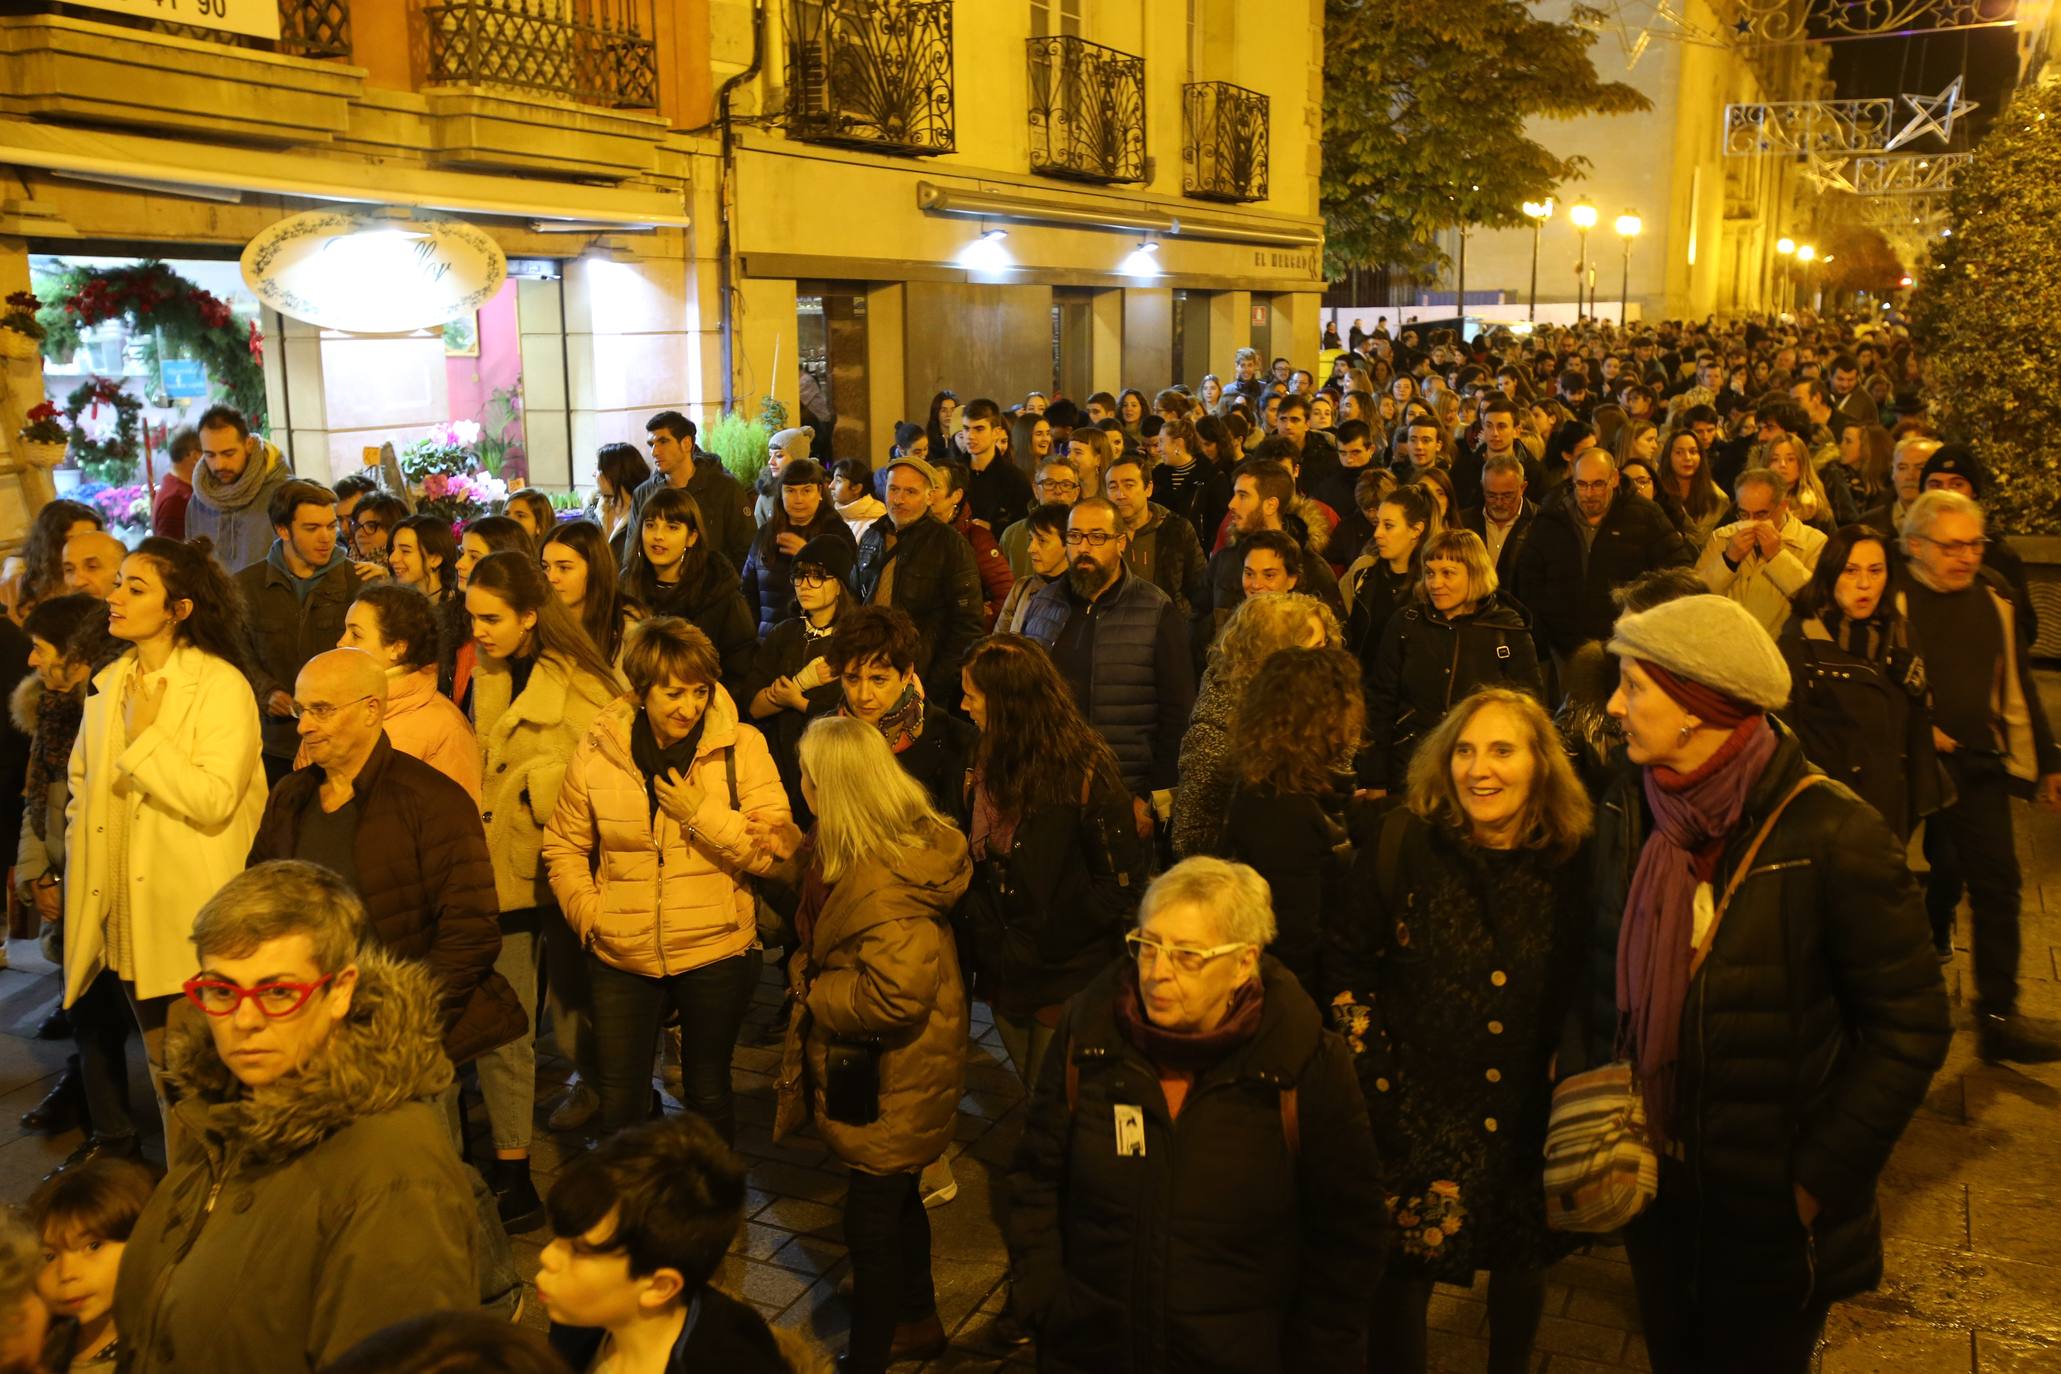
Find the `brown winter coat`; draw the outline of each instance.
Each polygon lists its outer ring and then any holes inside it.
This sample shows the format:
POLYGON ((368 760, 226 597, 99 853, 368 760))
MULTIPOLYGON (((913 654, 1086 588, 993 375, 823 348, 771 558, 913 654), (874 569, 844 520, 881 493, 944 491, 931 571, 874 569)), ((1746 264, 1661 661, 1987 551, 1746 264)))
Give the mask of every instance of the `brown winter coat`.
POLYGON ((598 713, 623 693, 620 681, 603 681, 550 654, 538 658, 522 695, 511 700, 513 680, 506 664, 480 655, 472 680, 473 719, 483 755, 482 814, 502 913, 549 905, 551 898, 540 853, 545 829, 554 814, 567 765, 598 713))
MULTIPOLYGON (((396 750, 383 734, 353 783, 359 817, 353 849, 357 891, 380 946, 401 957, 425 962, 441 987, 444 1044, 451 1061, 461 1064, 521 1037, 529 1025, 513 988, 494 969, 501 941, 494 877, 481 826, 464 788, 427 762, 396 750)), ((271 794, 250 854, 250 864, 294 858, 304 808, 315 801, 324 773, 311 765, 289 774, 271 794)))
POLYGON ((360 954, 351 1011, 305 1068, 255 1091, 246 1091, 219 1058, 203 1017, 175 1012, 166 1050, 179 1091, 177 1144, 169 1171, 138 1219, 123 1255, 115 1302, 123 1374, 292 1374, 319 1369, 373 1331, 410 1316, 477 1306, 478 1218, 443 1115, 428 1101, 450 1085, 453 1071, 441 1048, 438 990, 428 970, 372 948, 360 954))
POLYGON ((788 816, 790 806, 776 766, 760 731, 739 722, 730 694, 715 686, 688 780, 704 794, 690 832, 661 808, 654 814, 644 775, 633 761, 630 736, 637 705, 626 698, 599 714, 568 766, 542 850, 552 888, 567 922, 595 955, 613 967, 652 978, 681 973, 741 954, 756 940, 756 902, 742 876, 767 871, 772 862, 751 843, 745 814, 756 811, 788 816), (734 759, 738 806, 732 807, 727 755, 734 759))
POLYGON ((813 1112, 819 1137, 849 1166, 878 1176, 919 1170, 941 1156, 952 1139, 957 1105, 964 1088, 968 1001, 948 917, 971 880, 967 842, 957 830, 930 824, 927 844, 906 849, 890 863, 870 859, 844 874, 831 887, 808 948, 790 966, 797 997, 784 1045, 775 1138, 796 1128, 813 1112), (824 1064, 831 1039, 879 1038, 879 1119, 864 1127, 830 1121, 823 1107, 824 1064))

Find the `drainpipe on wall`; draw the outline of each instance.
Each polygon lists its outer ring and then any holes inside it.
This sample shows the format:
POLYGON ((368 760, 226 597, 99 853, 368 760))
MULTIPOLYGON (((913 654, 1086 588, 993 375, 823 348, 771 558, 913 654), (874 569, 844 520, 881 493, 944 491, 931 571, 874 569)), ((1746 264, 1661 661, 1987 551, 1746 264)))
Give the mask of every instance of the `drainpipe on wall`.
POLYGON ((733 409, 735 398, 735 326, 733 302, 734 279, 731 222, 734 205, 734 136, 729 102, 734 88, 758 75, 763 61, 764 31, 764 2, 755 0, 752 17, 753 41, 751 61, 747 68, 723 82, 716 96, 716 122, 720 129, 719 232, 718 285, 724 412, 733 409))

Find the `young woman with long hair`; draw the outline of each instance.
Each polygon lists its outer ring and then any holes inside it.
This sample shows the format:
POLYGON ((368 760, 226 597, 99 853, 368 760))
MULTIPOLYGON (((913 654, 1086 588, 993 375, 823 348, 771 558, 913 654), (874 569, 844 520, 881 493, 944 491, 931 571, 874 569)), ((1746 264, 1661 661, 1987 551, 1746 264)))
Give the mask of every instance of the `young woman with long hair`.
POLYGON ((1413 597, 1421 572, 1420 552, 1426 541, 1445 527, 1436 498, 1428 486, 1413 481, 1396 486, 1380 502, 1373 519, 1372 553, 1356 556, 1342 582, 1349 613, 1347 644, 1371 671, 1374 655, 1390 616, 1413 597))
MULTIPOLYGON (((481 761, 471 722, 455 704, 438 690, 437 672, 442 630, 436 610, 425 596, 414 587, 388 580, 372 583, 359 591, 348 609, 338 647, 358 649, 372 656, 386 673, 388 685, 383 728, 395 750, 420 758, 460 784, 477 802, 481 789, 481 761)), ((304 752, 294 763, 298 768, 307 762, 304 752)))
POLYGON ((1341 649, 1287 648, 1264 660, 1244 691, 1237 713, 1237 780, 1212 852, 1252 866, 1269 883, 1278 930, 1272 950, 1316 1000, 1322 1005, 1321 956, 1325 930, 1341 919, 1348 886, 1340 855, 1348 843, 1354 794, 1353 759, 1360 746, 1366 717, 1357 662, 1341 649))
POLYGON ((1669 433, 1662 442, 1656 484, 1682 512, 1687 526, 1685 533, 1699 554, 1718 525, 1723 524, 1732 504, 1710 476, 1708 457, 1700 440, 1692 429, 1684 428, 1669 433))
POLYGON ((23 567, 12 589, 11 612, 18 625, 37 601, 63 593, 64 584, 62 560, 65 544, 71 536, 105 529, 105 519, 89 505, 65 499, 54 499, 41 506, 32 522, 21 554, 23 567))
POLYGON ((471 714, 482 750, 482 811, 502 916, 502 945, 495 969, 516 988, 532 1027, 522 1038, 475 1061, 489 1116, 495 1158, 490 1179, 504 1224, 512 1231, 531 1229, 543 1214, 528 1168, 535 1085, 534 1038, 541 910, 553 902, 539 855, 546 826, 555 810, 566 765, 598 713, 622 694, 622 680, 580 623, 550 587, 532 555, 504 550, 481 558, 470 570, 465 600, 478 660, 470 690, 471 714))
POLYGON ((990 1006, 1003 1044, 1027 1089, 1036 1082, 1062 1006, 1116 956, 1146 878, 1148 857, 1138 839, 1132 801, 1108 743, 1087 722, 1043 645, 1005 633, 977 642, 961 670, 965 708, 981 734, 973 752, 969 799, 974 880, 966 908, 979 990, 990 1006))
POLYGON ((1779 433, 1764 446, 1763 464, 1783 479, 1788 488, 1789 511, 1793 516, 1829 537, 1836 527, 1832 501, 1813 464, 1804 441, 1793 434, 1779 433))
MULTIPOLYGON (((958 429, 961 407, 956 393, 948 389, 935 393, 929 404, 926 419, 921 432, 928 440, 930 453, 946 456, 949 442, 958 429)), ((898 427, 896 448, 899 456, 910 456, 898 427)))
POLYGON ((513 518, 503 515, 483 515, 466 522, 458 542, 459 551, 455 566, 457 590, 463 592, 468 587, 470 573, 479 561, 494 552, 516 551, 535 559, 537 545, 529 530, 513 518))
POLYGON ((642 610, 620 590, 614 556, 601 526, 585 519, 558 523, 541 543, 540 558, 545 577, 555 594, 572 611, 599 651, 612 662, 619 660, 626 630, 642 616, 642 610))
MULTIPOLYGON (((1009 453, 1014 464, 1027 475, 1034 475, 1037 469, 1053 449, 1053 436, 1051 423, 1043 414, 1026 411, 1017 418, 1011 427, 1009 453)), ((1012 519, 1025 512, 1009 512, 1012 519)))
POLYGON ((637 446, 629 443, 611 443, 602 446, 597 456, 595 515, 618 563, 622 557, 624 539, 634 511, 634 494, 651 476, 651 467, 637 446))
POLYGON ((742 588, 759 637, 764 638, 789 612, 792 598, 792 561, 803 546, 820 537, 850 541, 856 558, 856 540, 828 496, 828 475, 813 459, 790 458, 778 480, 777 508, 757 532, 741 573, 742 588))
MULTIPOLYGON (((196 966, 189 934, 202 903, 245 866, 266 799, 257 704, 244 670, 242 599, 203 538, 189 543, 150 536, 125 558, 107 609, 109 633, 130 647, 94 677, 69 763, 70 814, 64 930, 65 1005, 95 996, 104 1010, 132 1016, 141 1029, 169 1145, 179 1133, 171 1115, 164 1048, 167 1012, 196 966)), ((74 1162, 105 1152, 137 1156, 134 1135, 125 1140, 88 1140, 74 1162)))
POLYGON ((1179 781, 1171 824, 1174 853, 1183 858, 1212 852, 1236 780, 1235 720, 1246 686, 1272 654, 1288 648, 1340 647, 1344 639, 1338 619, 1322 600, 1304 593, 1265 593, 1247 598, 1234 610, 1214 642, 1178 758, 1179 781))
POLYGON ((1136 388, 1127 388, 1119 395, 1116 415, 1125 439, 1134 445, 1140 441, 1142 423, 1149 410, 1148 402, 1142 391, 1136 388))
POLYGON ((667 487, 653 494, 643 508, 637 526, 637 541, 619 579, 622 591, 654 616, 678 616, 698 626, 715 643, 723 661, 725 687, 740 687, 749 671, 759 635, 742 592, 739 571, 708 540, 706 519, 694 497, 684 488, 667 487))
POLYGON ((968 1002, 949 918, 971 878, 967 843, 898 764, 878 728, 861 720, 828 715, 812 724, 801 742, 802 786, 817 817, 805 844, 793 823, 754 822, 762 844, 787 861, 781 873, 801 895, 795 921, 799 946, 794 975, 798 1002, 783 1049, 775 1140, 813 1117, 817 1135, 850 1170, 843 1225, 852 1265, 851 1336, 842 1367, 851 1374, 883 1374, 893 1359, 928 1359, 943 1354, 948 1340, 935 1310, 929 1222, 920 1196, 919 1173, 949 1147, 965 1078, 968 1002))

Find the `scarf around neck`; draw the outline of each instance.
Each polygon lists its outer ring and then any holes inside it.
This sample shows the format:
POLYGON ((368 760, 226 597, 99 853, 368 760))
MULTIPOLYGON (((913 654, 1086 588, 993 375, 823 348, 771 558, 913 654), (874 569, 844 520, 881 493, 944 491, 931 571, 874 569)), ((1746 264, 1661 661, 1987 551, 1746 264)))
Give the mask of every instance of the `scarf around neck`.
POLYGON ((48 792, 52 780, 66 776, 70 755, 82 721, 85 690, 58 692, 45 687, 37 700, 33 740, 26 773, 24 792, 26 813, 37 840, 47 840, 48 792))
POLYGON ((1655 824, 1642 849, 1629 890, 1616 960, 1616 998, 1627 1048, 1647 1105, 1649 1128, 1658 1139, 1672 1139, 1681 1023, 1691 978, 1690 968, 1699 891, 1713 882, 1729 835, 1737 827, 1747 798, 1775 751, 1778 739, 1763 714, 1741 722, 1715 754, 1693 773, 1681 774, 1663 767, 1647 767, 1642 784, 1655 824))
POLYGON ((655 818, 659 807, 655 780, 676 769, 684 780, 689 774, 707 722, 706 710, 687 735, 669 746, 660 748, 644 711, 640 708, 633 717, 630 738, 632 761, 644 779, 651 816, 655 818))
MULTIPOLYGON (((894 753, 899 754, 912 747, 922 734, 925 699, 920 688, 920 679, 912 676, 902 695, 880 718, 877 725, 894 753)), ((850 715, 849 708, 840 705, 839 714, 850 715)))
POLYGON ((1257 976, 1238 987, 1231 995, 1226 1015, 1213 1031, 1172 1031, 1153 1024, 1145 1013, 1134 975, 1121 978, 1115 1008, 1118 1027, 1125 1038, 1158 1068, 1191 1077, 1209 1069, 1257 1034, 1264 1006, 1263 983, 1257 976))
POLYGON ((253 503, 270 474, 273 454, 270 446, 260 441, 257 451, 234 482, 222 483, 204 462, 196 466, 193 479, 195 494, 205 498, 208 504, 221 511, 241 511, 253 503))

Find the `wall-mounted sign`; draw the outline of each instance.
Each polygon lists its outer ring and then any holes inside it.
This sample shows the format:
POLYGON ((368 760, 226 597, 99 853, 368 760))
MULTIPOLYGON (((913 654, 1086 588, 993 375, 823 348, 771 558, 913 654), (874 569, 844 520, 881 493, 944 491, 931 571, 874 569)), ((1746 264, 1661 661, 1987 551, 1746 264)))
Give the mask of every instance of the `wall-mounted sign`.
POLYGON ((184 25, 224 33, 250 35, 275 40, 280 37, 280 8, 276 0, 71 0, 80 7, 184 25))
POLYGON ((1266 304, 1252 304, 1251 309, 1251 325, 1255 327, 1264 327, 1268 325, 1270 307, 1266 304))
POLYGON ((160 379, 164 394, 173 399, 189 400, 209 396, 210 389, 204 365, 199 360, 183 360, 165 359, 160 361, 160 379))
POLYGON ((393 219, 335 211, 310 211, 276 222, 251 241, 240 258, 244 281, 261 301, 286 315, 323 327, 352 333, 385 334, 432 328, 479 308, 500 289, 508 270, 500 245, 478 227, 458 220, 393 219))

